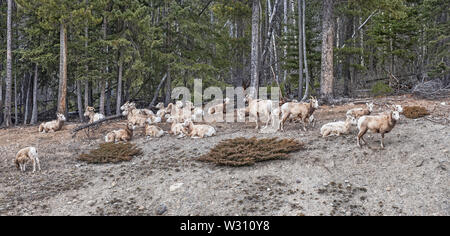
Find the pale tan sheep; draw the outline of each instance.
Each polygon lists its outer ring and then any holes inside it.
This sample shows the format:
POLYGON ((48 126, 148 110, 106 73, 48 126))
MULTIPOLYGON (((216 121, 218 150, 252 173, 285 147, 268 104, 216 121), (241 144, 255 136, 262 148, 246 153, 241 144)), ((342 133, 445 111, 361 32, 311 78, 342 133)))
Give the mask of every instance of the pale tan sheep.
POLYGON ((355 108, 347 111, 346 116, 349 117, 354 117, 352 118, 358 119, 363 116, 368 115, 370 115, 373 111, 374 104, 372 103, 366 103, 367 108, 355 108))
POLYGON ((165 133, 161 128, 153 125, 147 124, 146 123, 145 132, 146 136, 149 137, 154 137, 158 138, 162 137, 165 133))
POLYGON ((356 122, 355 118, 351 117, 347 117, 346 121, 341 121, 328 123, 322 126, 320 132, 323 138, 330 136, 339 136, 343 134, 348 134, 350 131, 352 124, 355 124, 356 122))
POLYGON ((191 120, 187 120, 184 122, 184 126, 187 130, 188 136, 190 136, 192 138, 201 138, 214 136, 216 133, 216 129, 215 131, 214 127, 207 125, 194 125, 193 121, 191 120))
POLYGON ((57 116, 57 120, 52 121, 43 123, 39 126, 39 132, 46 133, 50 132, 51 131, 55 132, 61 130, 64 125, 64 123, 66 120, 65 116, 62 114, 58 113, 57 116))
POLYGON ((400 115, 398 111, 390 111, 376 116, 365 116, 361 117, 358 121, 358 126, 359 132, 357 136, 357 146, 361 147, 360 139, 366 144, 367 142, 365 141, 363 136, 365 135, 368 130, 374 133, 381 133, 381 147, 384 148, 384 135, 389 132, 395 127, 396 123, 400 118, 400 115))
POLYGON ((127 142, 131 141, 135 127, 132 123, 129 122, 125 128, 123 129, 116 130, 109 133, 105 136, 105 142, 109 143, 113 143, 120 142, 120 141, 127 142))
POLYGON ((38 156, 37 149, 34 147, 28 147, 23 149, 22 149, 17 153, 15 158, 14 161, 15 166, 16 164, 17 169, 19 169, 23 172, 27 171, 26 170, 26 163, 30 161, 33 165, 33 174, 36 170, 36 164, 37 166, 39 171, 41 171, 40 162, 38 156))
POLYGON ((306 123, 313 114, 315 110, 319 108, 318 100, 315 98, 311 97, 310 102, 308 103, 300 103, 290 102, 286 103, 281 106, 281 112, 282 116, 281 123, 280 127, 283 132, 284 130, 284 125, 288 118, 292 116, 293 117, 298 117, 302 122, 304 131, 306 131, 306 123))
POLYGON ((100 120, 105 119, 105 116, 103 114, 99 113, 95 113, 95 108, 93 107, 87 106, 84 115, 85 117, 89 117, 89 124, 93 123, 100 120))

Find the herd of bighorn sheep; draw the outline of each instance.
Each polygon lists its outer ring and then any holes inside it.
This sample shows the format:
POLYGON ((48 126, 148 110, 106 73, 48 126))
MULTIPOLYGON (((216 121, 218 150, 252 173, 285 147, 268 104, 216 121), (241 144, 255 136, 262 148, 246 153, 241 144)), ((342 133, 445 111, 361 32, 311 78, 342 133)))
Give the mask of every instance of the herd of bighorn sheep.
MULTIPOLYGON (((138 126, 144 128, 146 138, 159 138, 167 134, 179 137, 204 138, 216 135, 216 129, 208 124, 197 124, 205 114, 204 107, 195 107, 191 101, 178 101, 174 104, 170 103, 166 108, 162 102, 154 107, 158 110, 156 114, 148 109, 137 109, 135 102, 127 102, 121 107, 122 115, 127 117, 127 125, 122 129, 111 131, 104 138, 105 142, 128 142, 132 140, 134 131, 138 126), (162 122, 171 123, 170 130, 166 132, 157 125, 162 122)), ((256 99, 246 96, 245 101, 249 106, 232 110, 240 121, 248 117, 254 121, 257 129, 259 129, 259 121, 265 122, 265 129, 270 125, 278 131, 285 131, 285 123, 294 119, 303 123, 303 131, 307 130, 306 123, 315 123, 313 112, 319 108, 319 101, 313 97, 306 103, 295 101, 285 103, 278 107, 272 100, 256 99)), ((364 136, 368 131, 381 134, 381 147, 384 148, 384 136, 394 128, 404 109, 399 105, 390 106, 388 110, 372 116, 374 103, 366 103, 367 107, 348 110, 345 121, 329 122, 321 127, 320 131, 321 137, 337 136, 349 134, 352 126, 356 125, 359 131, 357 135, 357 145, 361 148, 361 140, 365 143, 364 136)), ((19 170, 25 171, 27 162, 32 162, 34 173, 36 169, 36 165, 40 168, 37 149, 33 146, 21 150, 17 153, 14 163, 19 170)), ((54 132, 61 130, 66 120, 64 114, 57 114, 57 120, 43 123, 39 127, 39 132, 45 133, 54 132)), ((213 123, 215 123, 217 118, 227 112, 226 108, 230 103, 231 99, 227 98, 206 110, 208 115, 214 116, 213 123)), ((89 118, 89 124, 106 118, 103 114, 95 113, 95 108, 87 106, 84 116, 89 118)))

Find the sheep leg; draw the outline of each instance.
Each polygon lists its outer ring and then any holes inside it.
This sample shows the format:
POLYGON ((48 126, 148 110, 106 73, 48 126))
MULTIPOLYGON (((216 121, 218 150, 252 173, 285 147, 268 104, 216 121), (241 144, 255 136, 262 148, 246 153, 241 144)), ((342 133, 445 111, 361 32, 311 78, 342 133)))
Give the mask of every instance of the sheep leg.
POLYGON ((40 162, 37 156, 36 158, 37 166, 39 171, 41 171, 40 162))
POLYGON ((284 132, 285 131, 284 128, 285 123, 289 117, 290 115, 290 113, 286 113, 288 114, 284 114, 282 118, 280 126, 281 126, 281 130, 284 132))
POLYGON ((363 137, 367 131, 367 129, 363 129, 362 131, 361 129, 357 136, 357 144, 360 148, 361 146, 361 139, 363 140, 366 145, 366 142, 363 137))
POLYGON ((384 149, 385 148, 384 143, 384 133, 382 133, 381 136, 381 148, 384 149))

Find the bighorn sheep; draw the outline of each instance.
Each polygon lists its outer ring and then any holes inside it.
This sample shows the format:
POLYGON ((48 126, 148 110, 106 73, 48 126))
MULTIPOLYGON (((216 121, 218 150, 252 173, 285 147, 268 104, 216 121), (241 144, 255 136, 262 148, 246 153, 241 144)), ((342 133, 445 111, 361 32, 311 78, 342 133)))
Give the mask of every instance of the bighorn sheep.
POLYGON ((155 137, 159 138, 163 136, 165 132, 159 127, 153 125, 147 124, 146 123, 145 129, 145 133, 147 137, 155 137))
POLYGON ((149 113, 136 111, 137 110, 134 106, 130 105, 132 106, 126 106, 124 107, 124 111, 122 113, 123 116, 127 116, 128 122, 130 122, 134 125, 139 127, 143 127, 150 118, 150 123, 160 123, 162 118, 149 113))
POLYGON ((366 103, 367 108, 356 108, 349 110, 348 111, 346 115, 348 117, 352 117, 356 119, 358 119, 363 116, 368 115, 370 115, 373 111, 374 104, 372 103, 366 103))
POLYGON ((35 147, 28 147, 21 150, 17 153, 15 158, 14 161, 15 166, 16 164, 17 169, 19 169, 24 172, 26 171, 26 162, 31 161, 33 165, 33 174, 36 170, 36 163, 39 171, 41 171, 40 162, 39 160, 37 151, 35 147))
POLYGON ((346 121, 341 121, 328 123, 322 126, 321 130, 320 131, 321 134, 324 138, 330 136, 334 135, 335 136, 339 136, 342 134, 348 134, 350 131, 352 124, 356 124, 356 119, 353 117, 347 117, 346 121))
POLYGON ((372 133, 381 133, 381 147, 384 148, 384 135, 392 130, 395 126, 396 122, 400 119, 400 115, 398 111, 390 111, 376 116, 365 116, 361 117, 358 121, 358 126, 359 132, 357 136, 357 145, 361 148, 361 139, 366 145, 367 143, 363 137, 369 129, 372 133))
POLYGON ((212 106, 208 108, 207 113, 214 116, 214 122, 218 121, 216 119, 217 115, 223 115, 226 111, 226 105, 230 104, 231 101, 228 97, 224 99, 223 102, 220 103, 212 106))
POLYGON ((136 105, 134 102, 130 102, 128 101, 123 105, 121 106, 121 110, 124 111, 129 110, 127 111, 131 111, 134 114, 138 114, 150 116, 151 115, 155 115, 151 110, 147 109, 138 109, 137 110, 136 105))
POLYGON ((315 98, 311 97, 310 102, 308 103, 300 103, 290 102, 286 103, 281 106, 281 111, 282 117, 281 124, 280 126, 282 131, 284 131, 284 125, 287 120, 291 115, 294 117, 299 117, 302 122, 304 131, 306 131, 306 121, 310 121, 308 119, 312 116, 315 110, 319 108, 318 100, 315 98))
POLYGON ((167 133, 174 135, 178 135, 179 139, 180 138, 184 137, 187 133, 187 131, 183 124, 183 123, 178 122, 178 118, 173 116, 170 116, 167 120, 168 123, 172 123, 170 131, 167 133))
POLYGON ((89 117, 89 124, 93 123, 100 120, 104 119, 106 117, 103 114, 99 113, 95 113, 95 108, 93 107, 87 106, 84 115, 85 117, 89 117))
POLYGON ((52 121, 44 123, 42 123, 39 127, 39 132, 46 133, 50 132, 51 131, 55 132, 61 130, 66 120, 65 116, 62 114, 58 113, 57 116, 57 120, 52 121))
POLYGON ((125 129, 116 130, 109 133, 105 136, 105 142, 110 143, 122 141, 125 142, 131 141, 135 127, 133 123, 129 122, 126 127, 125 129))
POLYGON ((271 114, 273 108, 273 104, 272 100, 253 99, 248 94, 244 100, 248 102, 248 106, 249 116, 254 118, 255 120, 256 125, 255 130, 259 129, 259 117, 263 117, 267 118, 266 125, 264 128, 268 128, 267 127, 269 123, 272 119, 271 114))
POLYGON ((190 136, 192 138, 201 138, 214 136, 216 133, 216 129, 215 131, 214 127, 207 125, 194 125, 193 121, 191 120, 186 120, 183 125, 187 130, 188 136, 190 136))

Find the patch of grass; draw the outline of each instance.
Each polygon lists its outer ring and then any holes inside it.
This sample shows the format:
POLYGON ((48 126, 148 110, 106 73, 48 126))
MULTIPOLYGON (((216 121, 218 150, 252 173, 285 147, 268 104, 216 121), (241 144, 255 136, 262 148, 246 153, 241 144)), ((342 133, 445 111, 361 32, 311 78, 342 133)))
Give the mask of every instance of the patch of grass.
POLYGON ((258 139, 254 137, 249 139, 241 137, 222 141, 217 145, 208 153, 197 158, 198 161, 213 163, 220 166, 231 166, 236 167, 253 165, 257 162, 259 162, 280 159, 287 159, 289 153, 296 152, 304 148, 304 144, 303 143, 290 139, 279 139, 275 138, 269 139, 258 139))
POLYGON ((89 154, 81 154, 78 160, 87 162, 91 164, 114 163, 129 161, 135 156, 138 156, 142 154, 142 150, 135 145, 130 143, 106 143, 100 144, 100 148, 92 150, 89 154))
POLYGON ((404 113, 405 117, 412 119, 415 119, 430 115, 430 114, 425 107, 419 106, 405 106, 403 110, 403 115, 404 113))

